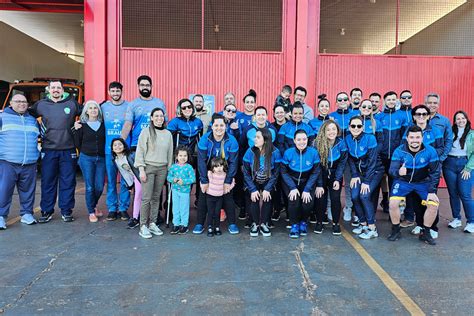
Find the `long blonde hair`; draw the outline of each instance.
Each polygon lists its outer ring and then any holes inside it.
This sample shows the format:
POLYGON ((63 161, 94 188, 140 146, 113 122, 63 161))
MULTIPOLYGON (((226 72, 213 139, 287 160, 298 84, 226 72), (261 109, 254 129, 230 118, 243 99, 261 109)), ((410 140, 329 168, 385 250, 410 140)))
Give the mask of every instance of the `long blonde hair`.
POLYGON ((325 122, 322 125, 314 142, 314 147, 316 147, 318 151, 320 158, 320 162, 323 167, 327 168, 328 164, 328 157, 331 149, 331 145, 329 140, 326 135, 326 131, 327 127, 331 124, 334 124, 336 127, 338 136, 342 135, 341 134, 341 129, 339 125, 333 120, 329 120, 325 122))

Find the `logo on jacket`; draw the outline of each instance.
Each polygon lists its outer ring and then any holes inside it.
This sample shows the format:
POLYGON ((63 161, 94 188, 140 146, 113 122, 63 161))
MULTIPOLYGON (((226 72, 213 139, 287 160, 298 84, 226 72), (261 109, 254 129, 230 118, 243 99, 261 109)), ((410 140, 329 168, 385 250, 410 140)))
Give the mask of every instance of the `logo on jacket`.
POLYGON ((65 114, 68 115, 70 114, 71 110, 69 107, 65 107, 64 110, 65 114))
POLYGON ((423 163, 426 161, 425 158, 420 158, 420 162, 423 163))

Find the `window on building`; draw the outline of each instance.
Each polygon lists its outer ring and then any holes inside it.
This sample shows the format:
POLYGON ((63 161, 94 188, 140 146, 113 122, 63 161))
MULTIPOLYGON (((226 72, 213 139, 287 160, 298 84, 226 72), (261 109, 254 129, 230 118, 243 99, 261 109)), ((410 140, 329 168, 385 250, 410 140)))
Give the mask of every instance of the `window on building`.
POLYGON ((435 55, 474 55, 474 32, 470 31, 474 28, 474 3, 464 0, 422 0, 418 1, 406 0, 342 0, 338 1, 330 0, 321 0, 320 53, 376 54, 435 55))
POLYGON ((221 50, 258 51, 282 51, 282 0, 235 0, 231 1, 213 0, 122 0, 122 46, 127 47, 221 50), (204 15, 202 10, 204 6, 204 15))

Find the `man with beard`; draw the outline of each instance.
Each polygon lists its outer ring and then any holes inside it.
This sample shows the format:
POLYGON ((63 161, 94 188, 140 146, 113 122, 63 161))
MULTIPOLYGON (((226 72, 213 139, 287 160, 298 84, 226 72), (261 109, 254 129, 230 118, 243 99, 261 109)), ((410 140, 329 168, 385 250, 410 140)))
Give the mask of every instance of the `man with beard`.
POLYGON ((77 155, 73 135, 71 131, 77 116, 81 114, 81 107, 72 96, 64 91, 62 83, 58 80, 49 81, 47 97, 37 102, 28 110, 31 115, 37 118, 41 117, 42 121, 41 125, 42 137, 42 153, 41 200, 40 205, 42 214, 38 221, 40 223, 46 223, 51 220, 58 195, 58 183, 59 185, 59 192, 58 205, 61 210, 62 218, 64 222, 71 222, 74 220, 72 213, 75 203, 75 197, 77 155))
POLYGON ((295 103, 299 101, 303 106, 304 113, 303 114, 303 122, 307 124, 313 119, 314 119, 314 112, 312 108, 304 102, 307 94, 307 90, 303 87, 299 86, 295 88, 294 93, 294 101, 295 103))
POLYGON ((207 131, 211 121, 211 116, 210 114, 204 106, 204 99, 202 95, 201 94, 197 94, 193 97, 192 101, 196 111, 196 117, 200 119, 202 121, 203 125, 203 133, 204 135, 207 131))
POLYGON ((374 118, 378 117, 381 112, 380 106, 381 102, 381 96, 379 93, 375 92, 369 96, 369 99, 372 103, 372 107, 374 118))
POLYGON ((152 79, 146 75, 141 75, 137 80, 140 96, 134 100, 130 102, 126 115, 124 125, 121 134, 121 136, 125 141, 131 132, 131 151, 135 151, 138 143, 138 139, 140 134, 143 129, 148 127, 150 123, 150 113, 155 108, 161 108, 165 113, 165 121, 167 121, 165 104, 161 99, 151 96, 152 88, 152 79))
POLYGON ((363 96, 362 90, 359 88, 355 88, 351 90, 350 95, 350 102, 351 100, 350 108, 354 113, 354 115, 360 115, 360 111, 359 108, 362 98, 362 94, 363 96))
POLYGON ((422 200, 423 205, 426 205, 426 210, 423 216, 423 228, 419 237, 419 240, 431 245, 435 245, 436 243, 431 234, 430 229, 437 215, 439 204, 439 200, 436 194, 436 189, 439 182, 440 174, 440 163, 435 149, 428 145, 423 144, 423 130, 418 126, 411 126, 407 132, 407 141, 398 147, 393 154, 391 161, 389 172, 394 180, 391 190, 390 205, 390 217, 392 224, 392 230, 387 240, 396 241, 401 237, 400 226, 400 202, 410 193, 416 193, 422 200))
MULTIPOLYGON (((120 136, 125 120, 126 113, 128 108, 128 102, 122 98, 123 85, 119 82, 115 81, 110 83, 108 93, 111 100, 103 103, 101 107, 104 119, 105 132, 106 134, 105 158, 107 177, 107 194, 106 203, 109 213, 106 220, 112 221, 117 219, 119 214, 121 220, 128 220, 129 216, 127 212, 130 204, 130 194, 125 181, 121 178, 120 185, 120 192, 118 197, 116 182, 118 170, 113 161, 111 149, 111 143, 113 139, 120 136)), ((129 136, 126 142, 129 143, 129 136)))
POLYGON ((400 106, 400 110, 404 112, 406 116, 407 120, 407 122, 412 122, 412 113, 411 115, 412 107, 412 94, 410 90, 403 90, 400 95, 400 102, 401 102, 400 106))

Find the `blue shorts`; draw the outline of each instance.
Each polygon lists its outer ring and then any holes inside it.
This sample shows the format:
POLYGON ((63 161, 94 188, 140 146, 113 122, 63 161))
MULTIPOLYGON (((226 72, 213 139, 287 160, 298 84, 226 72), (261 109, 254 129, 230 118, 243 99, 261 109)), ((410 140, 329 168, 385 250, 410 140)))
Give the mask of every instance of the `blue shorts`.
POLYGON ((404 200, 407 195, 413 192, 417 194, 422 200, 422 205, 429 205, 427 204, 438 206, 439 203, 432 201, 428 201, 427 199, 429 192, 429 183, 410 183, 399 179, 395 179, 392 186, 390 193, 390 200, 404 200))

